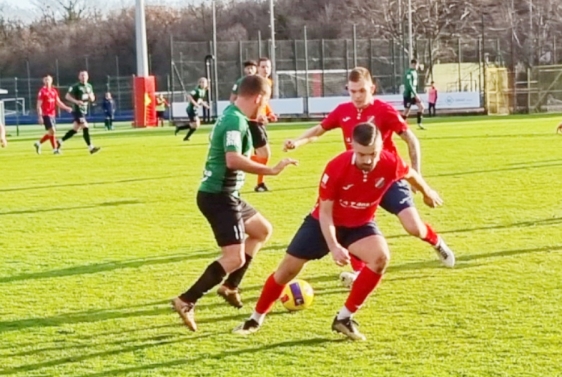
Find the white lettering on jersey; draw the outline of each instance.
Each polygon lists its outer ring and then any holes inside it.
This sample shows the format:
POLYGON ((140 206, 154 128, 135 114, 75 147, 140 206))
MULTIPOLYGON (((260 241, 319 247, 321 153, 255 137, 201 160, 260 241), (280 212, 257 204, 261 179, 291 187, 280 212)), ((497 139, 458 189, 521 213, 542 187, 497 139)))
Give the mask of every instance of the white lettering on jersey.
POLYGON ((325 173, 322 178, 321 183, 322 181, 322 184, 326 185, 329 179, 329 178, 328 174, 325 173))
POLYGON ((382 178, 382 177, 378 179, 375 183, 375 187, 380 189, 381 188, 384 186, 385 182, 385 178, 382 178))
POLYGON ((354 184, 350 184, 342 187, 344 191, 345 190, 349 190, 352 186, 353 188, 354 184))
POLYGON ((227 131, 226 136, 226 146, 233 146, 239 148, 241 148, 242 144, 241 139, 241 135, 240 131, 236 131, 235 130, 231 131, 227 131))
POLYGON ((344 122, 346 122, 350 120, 350 117, 345 117, 341 120, 344 122))
POLYGON ((375 205, 376 201, 369 203, 364 202, 360 202, 341 200, 340 198, 339 203, 340 205, 345 208, 350 208, 354 209, 363 210, 367 209, 375 205))

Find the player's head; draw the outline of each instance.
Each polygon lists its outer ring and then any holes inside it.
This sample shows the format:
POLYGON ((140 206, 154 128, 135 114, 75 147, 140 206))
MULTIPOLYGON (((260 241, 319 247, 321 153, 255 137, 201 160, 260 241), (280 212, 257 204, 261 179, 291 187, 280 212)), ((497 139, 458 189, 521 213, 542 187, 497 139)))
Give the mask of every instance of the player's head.
POLYGON ((380 154, 383 148, 383 143, 381 134, 377 127, 373 123, 365 122, 366 123, 361 123, 354 128, 353 133, 353 146, 355 165, 360 169, 364 171, 370 171, 374 169, 380 157, 380 154))
POLYGON ((106 92, 105 94, 105 98, 107 99, 111 99, 112 97, 110 92, 106 92))
POLYGON ((243 78, 238 89, 238 95, 235 103, 244 113, 248 118, 254 118, 257 116, 259 109, 265 105, 271 96, 271 88, 267 79, 258 75, 251 75, 243 78))
POLYGON ((79 72, 79 81, 82 83, 86 83, 88 81, 89 77, 88 72, 85 70, 79 72))
POLYGON ((370 72, 365 68, 361 67, 357 67, 352 69, 348 76, 348 80, 347 89, 350 95, 351 100, 356 107, 361 108, 366 106, 372 102, 375 88, 370 72))
POLYGON ((208 82, 207 78, 203 77, 201 77, 198 81, 198 86, 202 89, 207 89, 208 87, 208 82))
POLYGON ((244 65, 244 74, 247 76, 251 75, 255 75, 257 72, 257 64, 254 60, 250 60, 245 62, 244 61, 243 67, 244 65))
POLYGON ((417 70, 419 66, 419 64, 417 60, 416 59, 412 59, 410 62, 410 65, 412 69, 416 69, 417 70))
POLYGON ((433 87, 435 85, 434 81, 431 81, 431 86, 433 87))
POLYGON ((47 75, 43 78, 43 82, 46 87, 51 87, 53 82, 53 80, 52 76, 48 75, 47 75))
POLYGON ((272 64, 270 59, 266 57, 263 57, 258 60, 258 74, 265 78, 268 78, 271 74, 272 68, 272 64))

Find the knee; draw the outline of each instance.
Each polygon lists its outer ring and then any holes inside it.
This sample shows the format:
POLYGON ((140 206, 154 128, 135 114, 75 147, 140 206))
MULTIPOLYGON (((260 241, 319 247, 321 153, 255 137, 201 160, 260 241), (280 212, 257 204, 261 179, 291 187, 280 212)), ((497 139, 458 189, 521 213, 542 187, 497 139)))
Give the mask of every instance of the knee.
POLYGON ((370 259, 367 263, 367 265, 370 269, 379 274, 383 274, 390 261, 390 253, 388 249, 384 250, 380 250, 375 253, 370 259))
POLYGON ((272 224, 268 221, 264 221, 258 232, 256 232, 255 236, 259 241, 264 242, 268 240, 271 237, 273 230, 272 224))
POLYGON ((244 253, 241 253, 237 254, 231 255, 227 258, 225 258, 224 263, 224 267, 227 273, 237 270, 243 266, 245 262, 245 257, 244 253))

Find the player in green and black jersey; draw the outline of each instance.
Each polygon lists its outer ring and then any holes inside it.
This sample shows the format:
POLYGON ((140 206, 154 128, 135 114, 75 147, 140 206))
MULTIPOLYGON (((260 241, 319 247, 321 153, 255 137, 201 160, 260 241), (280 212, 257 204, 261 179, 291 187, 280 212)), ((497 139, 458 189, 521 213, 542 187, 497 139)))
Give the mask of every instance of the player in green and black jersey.
POLYGON ((201 105, 209 110, 209 106, 205 99, 207 95, 208 86, 208 82, 207 78, 203 77, 199 79, 198 84, 193 90, 189 92, 187 96, 188 104, 186 110, 189 120, 189 125, 184 126, 176 127, 175 131, 175 135, 182 130, 189 129, 188 133, 186 135, 183 140, 188 141, 193 133, 199 128, 200 124, 200 119, 198 115, 198 110, 201 105))
POLYGON ((422 124, 423 113, 424 111, 424 106, 422 102, 417 93, 418 79, 418 74, 417 70, 419 66, 417 60, 413 59, 410 67, 407 71, 404 78, 404 92, 403 96, 404 102, 404 111, 403 116, 405 120, 409 115, 411 106, 417 106, 417 124, 420 129, 425 129, 422 124))

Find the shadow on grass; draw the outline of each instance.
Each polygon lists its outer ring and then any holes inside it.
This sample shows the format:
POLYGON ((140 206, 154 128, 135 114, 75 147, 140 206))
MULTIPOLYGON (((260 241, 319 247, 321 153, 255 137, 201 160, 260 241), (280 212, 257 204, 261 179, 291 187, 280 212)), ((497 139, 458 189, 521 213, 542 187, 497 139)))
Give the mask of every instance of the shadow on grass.
POLYGON ((112 207, 137 204, 141 204, 144 202, 137 200, 123 200, 119 201, 115 201, 105 202, 97 204, 77 206, 67 207, 62 207, 48 208, 28 210, 21 210, 5 212, 0 212, 0 216, 18 215, 25 214, 47 213, 73 210, 90 209, 102 207, 112 207))
POLYGON ((91 186, 106 185, 128 183, 160 180, 174 178, 178 177, 175 175, 167 175, 163 176, 153 177, 135 178, 118 180, 110 181, 106 181, 90 182, 86 184, 82 182, 80 183, 68 183, 64 184, 44 185, 32 186, 24 187, 6 188, 0 189, 0 192, 27 191, 45 189, 61 188, 68 187, 86 187, 91 186))
POLYGON ((294 347, 303 346, 310 346, 308 347, 321 346, 327 343, 335 343, 347 341, 339 337, 338 339, 330 338, 311 338, 300 340, 279 342, 261 346, 242 349, 230 349, 214 354, 204 355, 191 358, 188 357, 164 362, 138 366, 127 368, 108 370, 98 373, 83 375, 80 377, 99 377, 123 375, 151 371, 155 371, 161 368, 169 368, 181 366, 187 366, 194 367, 193 363, 204 360, 221 360, 233 356, 238 356, 243 357, 270 350, 281 350, 285 349, 290 350, 294 347))
POLYGON ((6 283, 25 280, 40 279, 71 276, 78 275, 95 274, 95 273, 111 271, 127 268, 137 268, 145 266, 180 262, 190 260, 206 259, 217 256, 217 251, 209 251, 205 250, 191 253, 169 255, 160 257, 148 258, 141 258, 129 260, 93 264, 77 266, 62 269, 40 272, 30 273, 4 277, 0 278, 0 283, 6 283))
POLYGON ((435 177, 449 177, 462 176, 476 174, 493 173, 507 171, 525 170, 532 169, 551 167, 562 166, 562 162, 559 161, 555 163, 540 163, 520 164, 516 164, 522 166, 515 166, 492 169, 479 170, 460 172, 442 173, 428 175, 424 177, 430 178, 435 177))

